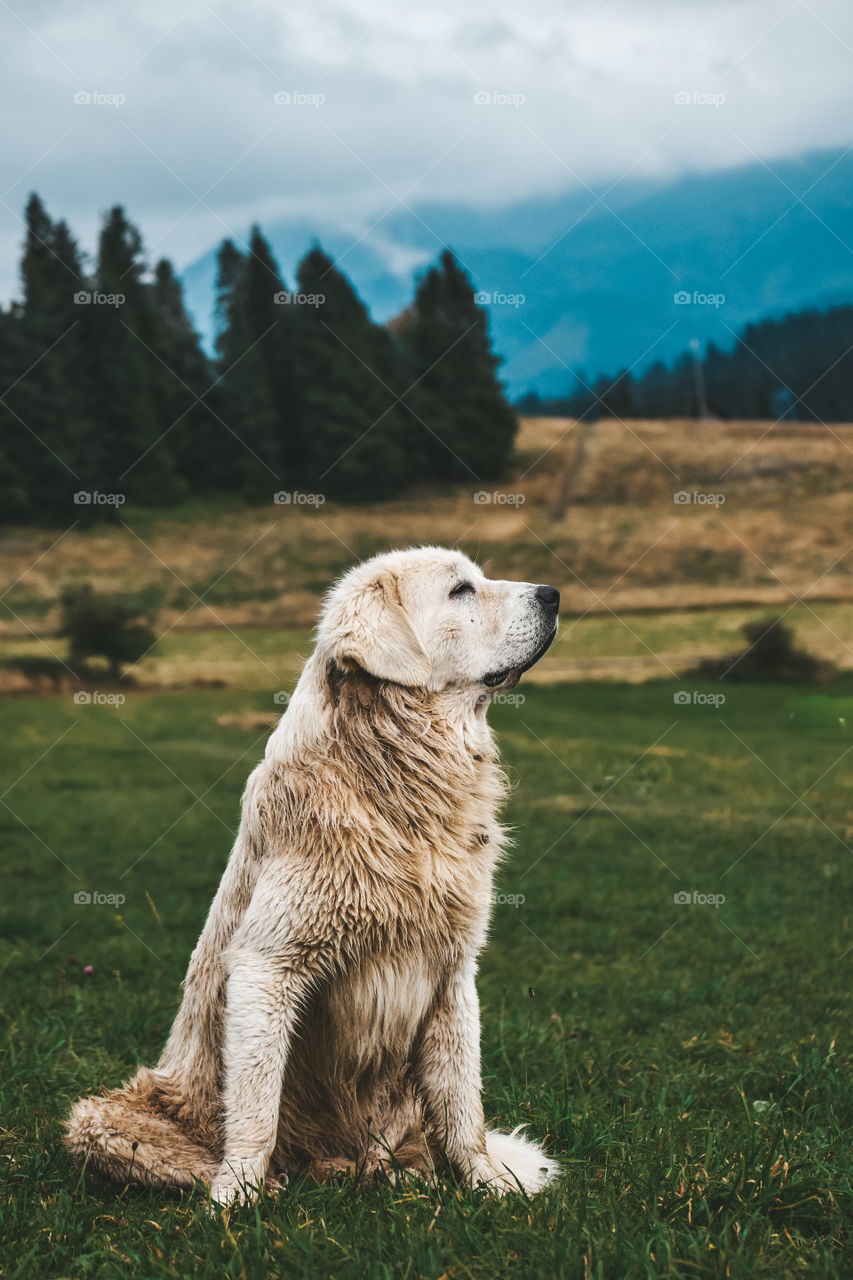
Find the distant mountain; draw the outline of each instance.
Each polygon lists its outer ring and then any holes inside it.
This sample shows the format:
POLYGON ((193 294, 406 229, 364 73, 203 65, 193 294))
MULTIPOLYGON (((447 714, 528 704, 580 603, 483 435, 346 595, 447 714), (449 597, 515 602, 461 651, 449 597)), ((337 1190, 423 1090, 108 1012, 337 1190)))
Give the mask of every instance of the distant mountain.
MULTIPOLYGON (((436 204, 393 209, 373 227, 288 223, 262 225, 291 284, 296 263, 313 241, 320 241, 351 279, 376 318, 387 321, 410 301, 415 276, 448 244, 468 270, 490 311, 495 348, 504 358, 503 376, 513 397, 533 388, 546 396, 571 390, 571 370, 583 370, 585 378, 633 365, 639 370, 682 352, 692 337, 727 348, 747 322, 811 306, 823 307, 853 301, 853 151, 821 151, 767 165, 759 162, 715 173, 689 174, 667 181, 622 181, 611 192, 578 190, 491 210, 436 204)), ((189 308, 207 344, 213 333, 214 249, 187 268, 182 277, 189 308)))

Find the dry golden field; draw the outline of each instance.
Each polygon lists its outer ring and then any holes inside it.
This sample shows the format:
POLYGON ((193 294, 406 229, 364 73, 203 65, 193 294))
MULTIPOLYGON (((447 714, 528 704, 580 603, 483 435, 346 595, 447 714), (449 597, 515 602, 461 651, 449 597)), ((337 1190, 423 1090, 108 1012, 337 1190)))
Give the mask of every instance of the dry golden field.
MULTIPOLYGON (((252 685, 291 680, 308 645, 319 597, 332 577, 356 559, 390 546, 434 542, 459 545, 494 575, 552 582, 562 590, 564 625, 552 655, 535 672, 544 681, 609 676, 639 680, 680 670, 698 655, 737 649, 739 627, 755 615, 787 612, 801 643, 844 668, 853 668, 853 501, 853 425, 602 421, 590 428, 562 419, 532 419, 522 424, 514 470, 500 486, 465 485, 368 506, 289 504, 252 506, 211 504, 162 513, 125 507, 119 523, 88 529, 7 529, 2 538, 0 657, 65 655, 57 632, 59 595, 66 584, 90 580, 99 590, 132 593, 157 603, 162 640, 132 673, 140 683, 182 683, 205 678, 252 685)), ((11 692, 28 684, 7 667, 1 685, 11 692)))

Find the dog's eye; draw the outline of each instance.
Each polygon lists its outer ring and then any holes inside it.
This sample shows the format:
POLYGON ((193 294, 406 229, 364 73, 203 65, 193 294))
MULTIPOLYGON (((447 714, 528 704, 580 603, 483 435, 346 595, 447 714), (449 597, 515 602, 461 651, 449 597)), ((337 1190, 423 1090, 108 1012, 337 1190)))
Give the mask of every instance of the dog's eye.
POLYGON ((475 594, 475 588, 471 583, 465 582, 461 582, 454 587, 450 592, 450 597, 453 598, 471 594, 475 594))

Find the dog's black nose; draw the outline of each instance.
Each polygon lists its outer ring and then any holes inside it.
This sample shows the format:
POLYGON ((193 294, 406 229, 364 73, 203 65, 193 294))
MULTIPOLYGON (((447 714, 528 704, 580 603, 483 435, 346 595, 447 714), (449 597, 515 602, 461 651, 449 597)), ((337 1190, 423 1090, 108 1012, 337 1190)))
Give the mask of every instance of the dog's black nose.
POLYGON ((535 594, 537 599, 545 606, 556 611, 559 607, 560 597, 560 593, 555 587, 548 585, 538 585, 535 594))

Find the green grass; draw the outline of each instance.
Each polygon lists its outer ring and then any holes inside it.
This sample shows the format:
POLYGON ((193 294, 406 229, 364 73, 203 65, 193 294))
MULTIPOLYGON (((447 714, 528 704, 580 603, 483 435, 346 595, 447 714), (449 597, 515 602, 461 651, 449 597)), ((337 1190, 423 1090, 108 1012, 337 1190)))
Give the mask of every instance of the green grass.
POLYGON ((211 1220, 202 1197, 117 1188, 71 1168, 60 1145, 59 1119, 78 1094, 122 1081, 138 1063, 156 1059, 177 1004, 179 983, 226 859, 246 775, 263 750, 257 735, 217 727, 223 712, 270 709, 271 691, 197 690, 168 694, 131 693, 122 707, 75 705, 70 697, 6 701, 0 751, 9 789, 0 810, 7 888, 0 909, 5 940, 2 1000, 9 1028, 0 1080, 4 1174, 0 1256, 9 1280, 36 1277, 328 1277, 345 1280, 427 1277, 734 1277, 841 1276, 853 1271, 851 1020, 853 767, 853 696, 848 682, 821 690, 730 686, 724 706, 673 703, 678 684, 519 686, 525 702, 492 712, 515 787, 509 809, 517 844, 500 874, 499 891, 524 903, 498 906, 481 971, 486 1112, 502 1128, 524 1121, 565 1162, 562 1181, 537 1199, 496 1200, 449 1185, 421 1192, 298 1183, 275 1199, 211 1220), (78 890, 124 894, 121 907, 74 904, 78 890), (674 893, 725 894, 723 905, 675 904, 674 893))
MULTIPOLYGON (((682 611, 598 613, 564 617, 557 639, 536 675, 547 679, 549 666, 561 675, 560 663, 605 660, 617 665, 641 658, 658 674, 694 668, 700 657, 736 653, 744 648, 743 626, 758 619, 785 615, 785 625, 793 631, 797 645, 817 655, 842 663, 850 657, 843 638, 853 632, 853 602, 820 602, 788 608, 748 605, 682 611), (654 654, 664 655, 655 667, 654 654)), ((186 621, 164 630, 153 648, 129 673, 140 684, 191 684, 198 681, 217 681, 246 690, 291 689, 313 644, 312 631, 306 627, 255 625, 223 626, 217 614, 197 605, 196 619, 203 625, 188 626, 186 621)), ((68 658, 68 641, 54 635, 39 635, 31 634, 0 636, 0 665, 42 662, 60 678, 66 673, 59 660, 68 658)), ((98 658, 91 663, 96 674, 98 658)))

